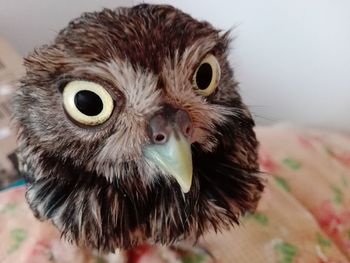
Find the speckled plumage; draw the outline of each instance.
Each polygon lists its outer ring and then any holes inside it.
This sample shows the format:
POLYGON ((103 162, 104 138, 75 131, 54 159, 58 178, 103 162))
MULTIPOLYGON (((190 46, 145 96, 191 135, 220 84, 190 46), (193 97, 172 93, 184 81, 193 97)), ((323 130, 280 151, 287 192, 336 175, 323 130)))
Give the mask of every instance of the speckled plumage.
POLYGON ((168 244, 188 238, 196 238, 212 227, 218 230, 237 222, 241 214, 255 209, 263 188, 262 179, 258 172, 257 157, 257 143, 253 129, 254 123, 248 110, 241 100, 227 57, 229 38, 206 22, 200 22, 172 7, 142 4, 131 8, 105 9, 100 12, 86 13, 71 22, 57 37, 53 43, 37 49, 25 59, 26 73, 14 100, 15 110, 14 117, 18 127, 20 169, 28 182, 27 199, 36 216, 42 220, 51 220, 66 238, 80 245, 111 251, 117 248, 129 248, 145 241, 168 244), (184 195, 177 183, 158 168, 145 161, 142 148, 149 143, 146 126, 150 116, 162 109, 165 104, 187 112, 193 123, 194 132, 192 138, 193 178, 191 190, 184 195), (82 127, 71 121, 64 112, 60 90, 63 84, 76 79, 89 80, 99 83, 109 90, 115 102, 115 108, 111 117, 105 124, 91 128, 82 127), (215 55, 221 67, 221 78, 217 91, 205 98, 195 93, 192 87, 192 76, 201 59, 209 53, 215 55))

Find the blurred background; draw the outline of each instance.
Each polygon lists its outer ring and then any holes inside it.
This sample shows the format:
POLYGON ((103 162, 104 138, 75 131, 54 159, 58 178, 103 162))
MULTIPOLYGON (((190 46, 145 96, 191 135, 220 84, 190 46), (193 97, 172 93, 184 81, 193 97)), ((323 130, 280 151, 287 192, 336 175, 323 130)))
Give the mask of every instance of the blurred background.
MULTIPOLYGON (((198 19, 208 20, 215 26, 225 30, 233 28, 232 35, 235 39, 232 45, 230 60, 235 69, 236 77, 241 82, 241 93, 253 113, 258 124, 270 124, 287 121, 305 125, 338 130, 350 130, 350 0, 295 0, 281 1, 277 0, 225 1, 198 1, 174 0, 172 1, 149 1, 153 3, 166 3, 174 5, 198 19)), ((51 41, 59 30, 66 26, 69 20, 79 15, 84 11, 98 10, 104 7, 130 6, 141 2, 128 0, 101 0, 97 1, 77 0, 73 1, 33 0, 24 1, 16 0, 8 1, 0 0, 0 38, 4 39, 23 57, 37 46, 51 41)))

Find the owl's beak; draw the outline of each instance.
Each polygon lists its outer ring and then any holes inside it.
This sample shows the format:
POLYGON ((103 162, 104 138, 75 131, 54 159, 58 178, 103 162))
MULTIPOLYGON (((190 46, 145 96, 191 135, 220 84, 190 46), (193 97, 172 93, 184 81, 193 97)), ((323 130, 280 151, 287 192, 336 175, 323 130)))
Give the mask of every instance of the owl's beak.
POLYGON ((145 150, 145 157, 156 164, 160 168, 165 172, 169 174, 175 178, 184 193, 189 192, 192 182, 192 178, 193 170, 191 148, 190 144, 183 134, 179 132, 176 137, 175 132, 172 132, 166 143, 162 144, 158 144, 148 145, 145 150))
POLYGON ((193 169, 191 147, 191 139, 193 127, 188 113, 182 110, 177 110, 168 105, 162 111, 151 118, 148 126, 151 143, 145 147, 144 153, 146 158, 155 164, 166 174, 168 174, 175 178, 184 193, 189 192, 192 183, 193 169))

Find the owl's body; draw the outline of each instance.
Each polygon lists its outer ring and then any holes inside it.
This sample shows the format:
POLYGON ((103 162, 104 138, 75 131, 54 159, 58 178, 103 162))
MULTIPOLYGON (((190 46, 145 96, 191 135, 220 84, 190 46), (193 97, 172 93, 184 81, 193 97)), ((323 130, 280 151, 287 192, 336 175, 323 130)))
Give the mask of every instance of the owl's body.
POLYGON ((196 238, 210 228, 221 229, 238 221, 240 215, 255 208, 263 187, 257 165, 257 145, 250 113, 242 102, 232 72, 227 61, 228 36, 219 32, 206 22, 200 22, 170 6, 139 5, 132 8, 124 8, 84 14, 70 23, 66 29, 62 30, 52 44, 40 48, 27 58, 25 64, 27 71, 15 98, 15 118, 19 131, 19 152, 20 170, 28 182, 27 199, 36 216, 42 220, 51 220, 66 238, 80 245, 109 250, 117 248, 129 248, 145 241, 166 244, 192 237, 196 238))

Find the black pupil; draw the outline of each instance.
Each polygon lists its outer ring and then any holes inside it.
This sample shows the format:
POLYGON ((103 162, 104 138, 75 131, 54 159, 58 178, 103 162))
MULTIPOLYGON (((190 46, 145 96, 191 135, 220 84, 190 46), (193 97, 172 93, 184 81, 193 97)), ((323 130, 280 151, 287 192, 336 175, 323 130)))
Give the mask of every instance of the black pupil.
POLYGON ((83 90, 78 92, 75 96, 74 101, 77 108, 80 112, 86 115, 91 116, 95 116, 99 114, 103 109, 103 103, 100 97, 95 93, 91 91, 87 90, 83 90))
POLYGON ((202 90, 204 90, 209 87, 210 84, 212 80, 212 74, 213 74, 211 65, 208 63, 203 63, 199 68, 197 71, 196 80, 197 87, 202 90))

